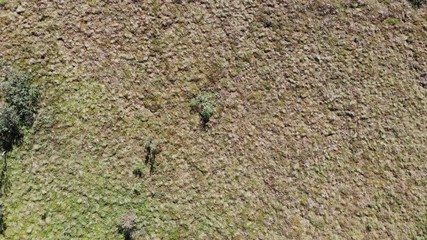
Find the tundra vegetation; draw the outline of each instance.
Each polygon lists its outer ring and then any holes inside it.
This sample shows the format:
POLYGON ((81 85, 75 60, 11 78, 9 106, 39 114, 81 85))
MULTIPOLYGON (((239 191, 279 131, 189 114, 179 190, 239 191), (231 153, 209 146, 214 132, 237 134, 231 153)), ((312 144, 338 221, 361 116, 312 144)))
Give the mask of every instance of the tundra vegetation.
POLYGON ((0 159, 1 183, 0 239, 375 239, 426 239, 427 215, 427 138, 427 8, 424 0, 410 0, 212 1, 109 0, 73 1, 30 1, 0 0, 0 142, 7 158, 0 159), (31 73, 8 72, 8 66, 31 73))

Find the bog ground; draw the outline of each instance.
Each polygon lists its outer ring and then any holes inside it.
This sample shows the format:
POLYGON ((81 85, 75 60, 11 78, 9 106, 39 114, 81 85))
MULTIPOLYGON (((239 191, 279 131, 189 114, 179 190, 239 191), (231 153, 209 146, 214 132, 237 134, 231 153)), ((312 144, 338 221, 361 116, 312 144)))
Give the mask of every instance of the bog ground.
POLYGON ((8 159, 8 173, 11 185, 8 194, 1 196, 7 227, 2 239, 124 239, 117 226, 118 218, 127 213, 135 213, 137 222, 134 239, 427 239, 427 7, 414 8, 406 1, 347 0, 343 1, 136 1, 52 1, 42 0, 26 1, 0 0, 0 65, 31 72, 42 94, 39 111, 33 128, 27 131, 23 143, 15 148, 8 159), (191 111, 191 99, 202 93, 213 95, 214 113, 204 128, 197 112, 191 111), (156 158, 158 164, 151 175, 145 163, 145 145, 150 138, 161 144, 162 150, 156 158), (142 170, 142 178, 134 174, 136 169, 142 170))

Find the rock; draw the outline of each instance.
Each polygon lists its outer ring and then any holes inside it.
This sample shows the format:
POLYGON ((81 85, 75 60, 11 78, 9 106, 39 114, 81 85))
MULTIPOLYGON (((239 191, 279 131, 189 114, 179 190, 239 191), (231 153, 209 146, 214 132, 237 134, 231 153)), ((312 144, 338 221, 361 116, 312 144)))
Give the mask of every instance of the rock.
POLYGON ((17 7, 16 12, 17 13, 19 14, 25 12, 25 7, 24 9, 21 5, 17 7))
POLYGON ((41 145, 37 144, 36 143, 33 147, 34 150, 37 151, 38 151, 42 148, 41 145))

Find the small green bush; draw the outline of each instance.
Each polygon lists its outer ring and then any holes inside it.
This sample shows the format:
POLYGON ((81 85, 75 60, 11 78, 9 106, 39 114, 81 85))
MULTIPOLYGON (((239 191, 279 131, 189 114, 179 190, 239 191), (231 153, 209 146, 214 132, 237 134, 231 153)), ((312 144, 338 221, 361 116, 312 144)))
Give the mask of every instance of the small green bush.
POLYGON ((142 178, 143 174, 142 167, 138 165, 138 166, 135 167, 133 171, 133 174, 135 177, 142 178))
POLYGON ((392 17, 390 18, 386 18, 388 19, 384 20, 384 22, 390 25, 396 25, 400 24, 400 20, 396 18, 392 18, 392 17))
POLYGON ((209 122, 210 118, 213 114, 213 104, 209 102, 204 104, 203 103, 202 110, 200 113, 201 120, 205 123, 209 122))
POLYGON ((27 74, 22 74, 15 72, 10 72, 6 74, 5 83, 3 87, 6 102, 9 106, 15 110, 19 118, 20 125, 28 127, 32 125, 34 121, 34 117, 37 110, 37 101, 39 97, 39 90, 31 85, 31 77, 27 74))
POLYGON ((212 93, 204 92, 202 92, 191 100, 190 105, 192 110, 198 112, 201 120, 204 126, 210 121, 210 119, 214 112, 214 97, 212 93))

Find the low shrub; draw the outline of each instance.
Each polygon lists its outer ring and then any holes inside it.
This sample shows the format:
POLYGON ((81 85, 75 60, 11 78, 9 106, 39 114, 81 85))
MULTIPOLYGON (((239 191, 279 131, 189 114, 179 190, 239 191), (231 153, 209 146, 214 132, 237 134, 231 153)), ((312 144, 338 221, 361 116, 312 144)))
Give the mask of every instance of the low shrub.
POLYGON ((138 166, 135 167, 133 171, 133 174, 135 177, 142 178, 143 174, 142 167, 138 165, 138 166))
POLYGON ((204 127, 209 122, 211 117, 214 113, 214 97, 212 93, 204 92, 202 92, 191 100, 190 105, 192 110, 198 112, 203 125, 204 127))

